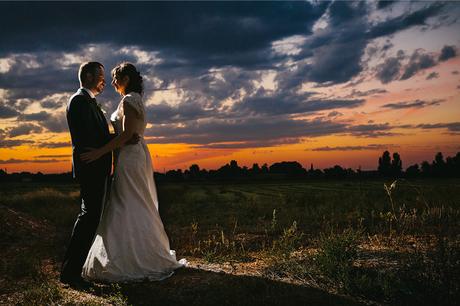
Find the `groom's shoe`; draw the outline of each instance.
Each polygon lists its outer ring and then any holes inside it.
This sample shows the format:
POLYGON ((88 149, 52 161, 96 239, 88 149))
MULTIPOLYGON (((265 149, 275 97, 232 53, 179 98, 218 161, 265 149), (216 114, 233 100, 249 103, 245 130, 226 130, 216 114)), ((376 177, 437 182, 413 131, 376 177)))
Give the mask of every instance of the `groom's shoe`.
POLYGON ((93 285, 89 282, 80 277, 76 278, 62 278, 62 276, 60 280, 62 284, 64 284, 67 288, 67 286, 73 289, 78 290, 85 291, 91 288, 92 286, 93 285))

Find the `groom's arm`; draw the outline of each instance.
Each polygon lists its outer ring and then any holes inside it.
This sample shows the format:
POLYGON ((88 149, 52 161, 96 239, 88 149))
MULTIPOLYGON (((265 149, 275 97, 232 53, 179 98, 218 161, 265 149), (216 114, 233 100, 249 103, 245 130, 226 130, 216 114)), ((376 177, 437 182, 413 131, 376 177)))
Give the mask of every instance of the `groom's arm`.
POLYGON ((88 102, 84 97, 80 96, 75 96, 70 103, 68 113, 68 123, 70 132, 75 146, 78 151, 81 151, 84 147, 93 146, 91 139, 94 132, 91 131, 92 123, 92 114, 90 106, 88 102))

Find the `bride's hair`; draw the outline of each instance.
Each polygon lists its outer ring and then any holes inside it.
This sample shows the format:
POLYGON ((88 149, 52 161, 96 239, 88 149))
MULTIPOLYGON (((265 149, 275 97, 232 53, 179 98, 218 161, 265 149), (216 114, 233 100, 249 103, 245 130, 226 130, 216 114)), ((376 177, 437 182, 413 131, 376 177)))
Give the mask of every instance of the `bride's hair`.
POLYGON ((132 63, 124 62, 119 64, 114 68, 113 68, 111 72, 113 77, 117 79, 121 79, 125 76, 129 76, 129 82, 125 90, 126 94, 130 92, 136 92, 142 95, 143 93, 143 79, 140 73, 132 63))

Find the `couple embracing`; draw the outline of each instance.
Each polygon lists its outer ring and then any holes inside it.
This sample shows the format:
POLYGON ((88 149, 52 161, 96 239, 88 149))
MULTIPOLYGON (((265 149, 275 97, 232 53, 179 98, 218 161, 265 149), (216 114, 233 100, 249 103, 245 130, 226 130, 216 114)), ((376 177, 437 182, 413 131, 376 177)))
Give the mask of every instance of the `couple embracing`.
POLYGON ((88 62, 81 65, 78 74, 81 87, 70 99, 67 108, 67 121, 71 136, 73 153, 73 174, 80 186, 81 210, 75 222, 70 240, 65 254, 61 272, 61 282, 74 286, 88 285, 88 280, 115 282, 150 280, 162 280, 172 275, 176 269, 187 265, 185 258, 177 261, 174 250, 170 250, 169 240, 162 223, 158 209, 158 198, 153 173, 151 157, 143 137, 146 126, 146 116, 142 99, 143 91, 142 77, 133 64, 127 63, 120 64, 112 70, 112 85, 122 98, 116 110, 110 118, 116 134, 110 134, 106 119, 96 101, 96 97, 105 88, 104 66, 97 62, 88 62), (115 157, 113 176, 111 175, 112 165, 112 151, 115 157))

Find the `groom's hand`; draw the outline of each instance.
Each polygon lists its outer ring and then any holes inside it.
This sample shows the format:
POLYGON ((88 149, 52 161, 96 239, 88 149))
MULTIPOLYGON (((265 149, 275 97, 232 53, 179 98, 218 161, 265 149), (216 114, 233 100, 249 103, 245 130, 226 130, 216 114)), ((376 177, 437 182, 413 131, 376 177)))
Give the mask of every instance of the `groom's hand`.
POLYGON ((131 145, 136 144, 140 141, 140 137, 139 134, 135 133, 125 144, 127 145, 131 145))

